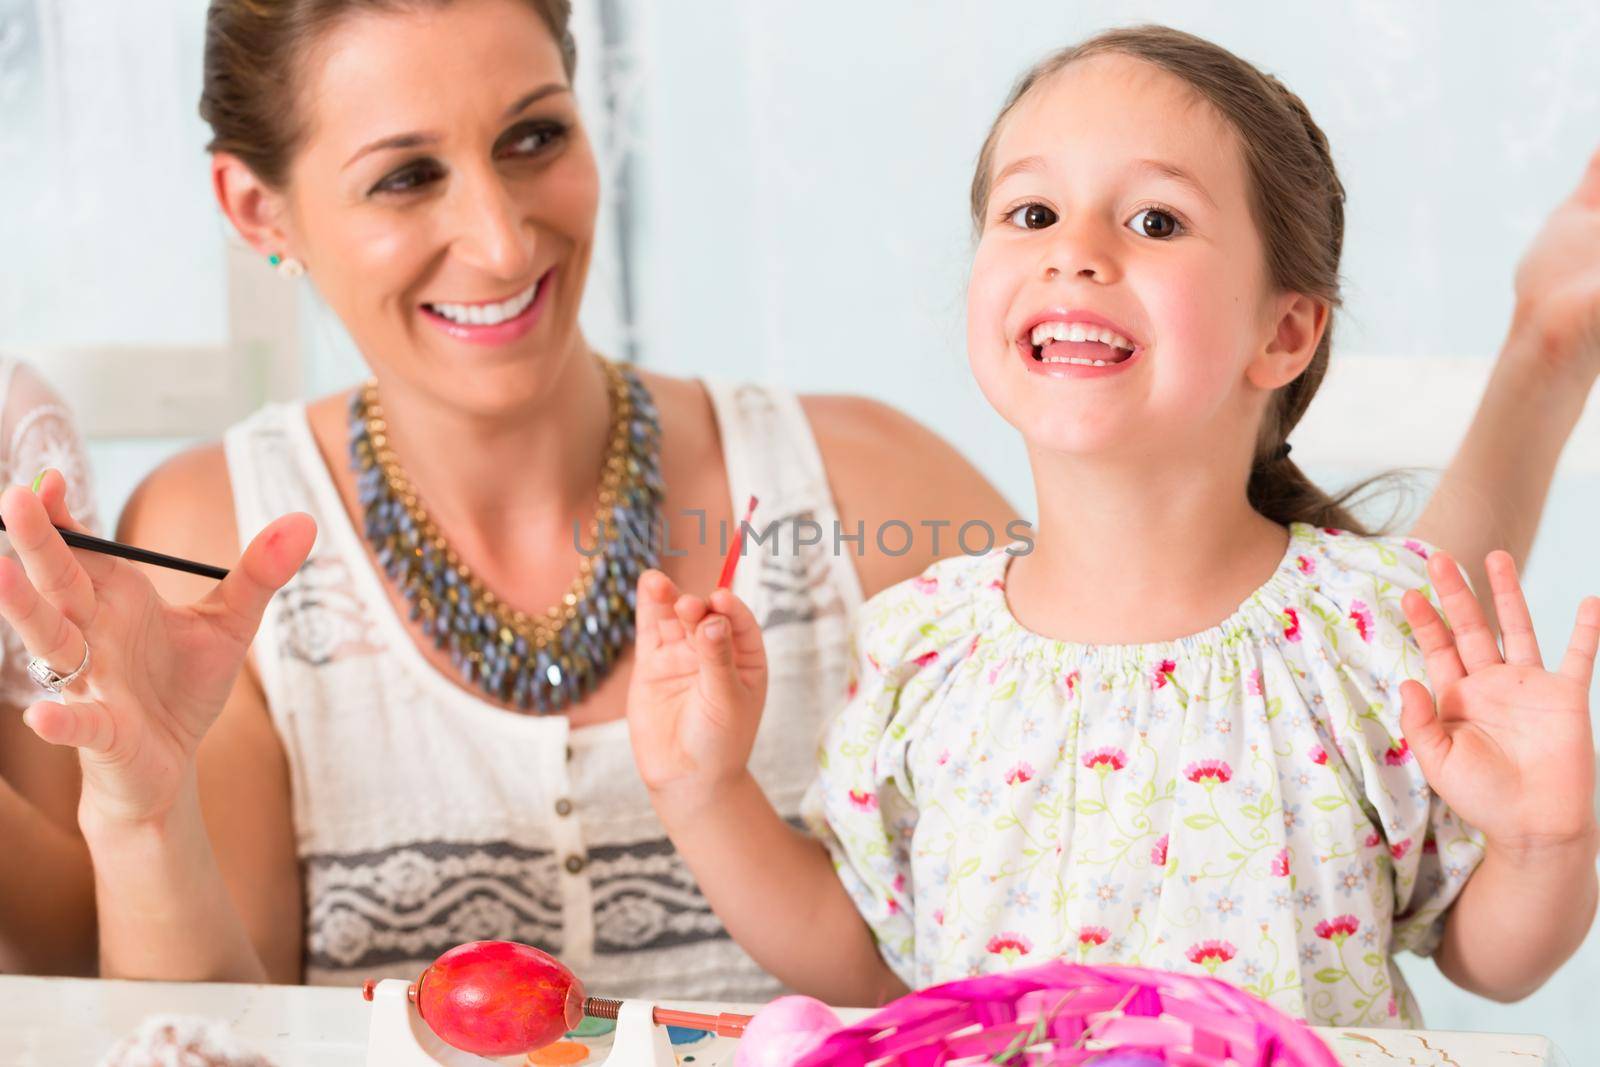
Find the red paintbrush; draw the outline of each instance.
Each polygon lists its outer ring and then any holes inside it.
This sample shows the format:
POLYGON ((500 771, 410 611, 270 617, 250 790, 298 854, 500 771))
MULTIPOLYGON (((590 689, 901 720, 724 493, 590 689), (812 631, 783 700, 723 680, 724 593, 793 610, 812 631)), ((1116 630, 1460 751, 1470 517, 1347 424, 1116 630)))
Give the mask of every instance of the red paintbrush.
POLYGON ((746 513, 734 540, 728 551, 716 589, 730 589, 738 562, 742 554, 743 542, 743 529, 749 525, 758 501, 756 496, 752 495, 749 499, 746 513))

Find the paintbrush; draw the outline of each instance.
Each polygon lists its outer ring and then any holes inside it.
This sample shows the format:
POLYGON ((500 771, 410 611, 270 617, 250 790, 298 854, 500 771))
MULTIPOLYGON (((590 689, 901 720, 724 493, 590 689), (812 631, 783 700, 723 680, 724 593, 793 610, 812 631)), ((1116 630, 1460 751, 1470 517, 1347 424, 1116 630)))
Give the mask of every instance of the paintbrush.
POLYGON ((738 562, 742 555, 743 541, 743 528, 748 527, 758 501, 753 494, 749 499, 746 513, 725 559, 720 577, 716 589, 730 589, 738 562))
MULTIPOLYGON (((226 569, 124 544, 75 531, 54 527, 69 547, 220 580, 226 577, 228 573, 226 569)), ((4 522, 0 519, 0 533, 6 530, 4 522)))

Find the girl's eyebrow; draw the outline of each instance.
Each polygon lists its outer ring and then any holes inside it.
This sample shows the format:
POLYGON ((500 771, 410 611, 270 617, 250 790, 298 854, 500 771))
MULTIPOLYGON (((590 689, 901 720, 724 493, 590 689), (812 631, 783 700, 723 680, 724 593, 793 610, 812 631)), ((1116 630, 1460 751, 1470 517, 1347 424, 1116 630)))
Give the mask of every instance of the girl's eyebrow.
POLYGON ((1140 159, 1131 163, 1128 169, 1132 172, 1139 172, 1174 181, 1187 187, 1214 209, 1218 205, 1201 182, 1189 172, 1178 166, 1166 161, 1151 159, 1140 159))
POLYGON ((1018 173, 1042 170, 1046 168, 1044 157, 1037 155, 1031 155, 1012 162, 998 172, 993 180, 992 185, 997 186, 1007 178, 1018 173))
MULTIPOLYGON (((1217 207, 1216 202, 1201 182, 1188 171, 1173 163, 1161 160, 1145 158, 1136 160, 1129 164, 1128 172, 1149 175, 1174 181, 1187 187, 1214 209, 1217 207)), ((1013 161, 997 172, 990 188, 997 187, 1008 178, 1018 173, 1035 172, 1047 169, 1046 159, 1039 155, 1030 155, 1013 161)))

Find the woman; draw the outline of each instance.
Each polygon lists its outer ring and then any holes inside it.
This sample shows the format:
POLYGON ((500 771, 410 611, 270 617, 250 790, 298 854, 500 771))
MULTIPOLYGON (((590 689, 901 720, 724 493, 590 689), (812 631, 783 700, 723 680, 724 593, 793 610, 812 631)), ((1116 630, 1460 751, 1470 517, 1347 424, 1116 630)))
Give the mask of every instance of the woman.
MULTIPOLYGON (((152 475, 123 515, 122 536, 200 559, 241 560, 220 586, 69 554, 45 524, 70 521, 57 479, 0 497, 0 512, 27 541, 26 576, 0 563, 0 609, 57 671, 68 672, 94 647, 93 669, 64 689, 68 703, 32 723, 44 738, 80 747, 86 779, 80 821, 96 864, 104 973, 145 977, 335 982, 415 972, 443 947, 476 937, 516 937, 559 953, 598 991, 757 999, 776 987, 725 935, 665 838, 634 771, 622 717, 629 665, 630 579, 646 563, 636 539, 615 538, 588 571, 572 534, 615 501, 630 524, 661 514, 678 531, 661 566, 681 588, 708 590, 718 578, 717 536, 700 539, 686 513, 702 511, 708 533, 737 520, 733 502, 760 495, 756 528, 779 519, 781 554, 751 553, 734 585, 765 625, 774 678, 754 768, 768 795, 791 818, 809 777, 815 735, 844 678, 847 618, 862 598, 920 571, 936 554, 928 523, 947 522, 941 556, 961 523, 977 518, 1002 531, 1013 515, 999 495, 931 433, 878 404, 624 373, 591 355, 576 324, 598 198, 594 163, 571 97, 566 5, 552 0, 472 0, 396 7, 371 0, 265 5, 219 0, 211 6, 203 111, 214 128, 214 189, 235 227, 263 255, 306 268, 369 362, 374 388, 266 412, 152 475), (908 449, 959 472, 938 486, 916 485, 892 473, 908 449), (877 531, 896 520, 917 530, 910 552, 877 531), (810 521, 821 525, 821 543, 794 548, 810 521)), ((1560 448, 1600 364, 1594 283, 1556 314, 1532 284, 1478 423, 1422 524, 1421 534, 1472 560, 1499 544, 1524 554, 1560 448), (1517 425, 1529 402, 1562 405, 1564 421, 1517 425)), ((1577 247, 1530 258, 1532 275, 1566 278, 1577 247)))
MULTIPOLYGON (((0 884, 0 973, 85 973, 93 968, 93 887, 88 855, 77 829, 77 760, 66 750, 45 745, 24 724, 20 711, 39 697, 38 688, 28 674, 28 653, 15 629, 0 624, 0 837, 11 857, 28 857, 28 863, 11 862, 0 884)), ((31 366, 0 356, 0 469, 7 484, 30 483, 47 466, 65 471, 72 483, 71 509, 91 527, 95 524, 84 445, 63 402, 31 366)), ((9 539, 0 536, 0 554, 14 555, 9 539)))

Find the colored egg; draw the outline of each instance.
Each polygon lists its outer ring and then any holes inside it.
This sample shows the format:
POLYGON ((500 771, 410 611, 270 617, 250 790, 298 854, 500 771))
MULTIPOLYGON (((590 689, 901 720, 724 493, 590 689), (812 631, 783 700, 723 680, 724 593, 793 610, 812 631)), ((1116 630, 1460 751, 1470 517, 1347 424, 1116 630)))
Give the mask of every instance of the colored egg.
POLYGON ((572 972, 552 956, 530 946, 504 941, 476 941, 453 948, 434 961, 417 981, 417 1005, 420 1016, 441 1040, 460 1050, 486 1057, 515 1055, 550 1046, 583 1020, 584 988, 572 972))
POLYGON ((760 1010, 745 1028, 736 1053, 735 1067, 787 1067, 814 1049, 842 1025, 836 1014, 825 1004, 812 998, 800 996, 787 996, 776 999, 760 1010))

